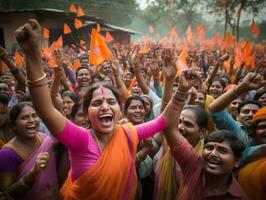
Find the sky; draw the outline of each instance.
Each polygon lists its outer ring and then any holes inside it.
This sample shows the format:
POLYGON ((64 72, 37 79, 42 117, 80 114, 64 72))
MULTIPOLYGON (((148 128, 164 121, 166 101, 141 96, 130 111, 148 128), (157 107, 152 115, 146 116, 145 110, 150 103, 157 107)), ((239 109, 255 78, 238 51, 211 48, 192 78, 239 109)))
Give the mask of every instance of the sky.
POLYGON ((148 5, 148 4, 147 0, 136 0, 138 4, 139 4, 141 9, 144 10, 148 5))

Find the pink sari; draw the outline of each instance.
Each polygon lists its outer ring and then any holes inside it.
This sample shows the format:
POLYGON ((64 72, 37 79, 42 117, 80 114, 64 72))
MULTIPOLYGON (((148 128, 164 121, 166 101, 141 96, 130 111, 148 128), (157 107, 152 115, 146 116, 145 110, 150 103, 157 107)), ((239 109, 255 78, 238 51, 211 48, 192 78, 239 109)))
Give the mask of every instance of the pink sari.
POLYGON ((31 189, 29 190, 23 199, 30 199, 28 200, 37 199, 39 200, 44 199, 59 199, 59 194, 57 180, 57 175, 55 157, 53 152, 52 149, 54 142, 52 138, 48 136, 41 134, 42 137, 44 137, 43 141, 39 148, 35 150, 32 155, 27 158, 20 166, 20 172, 18 176, 18 180, 31 170, 35 163, 36 158, 39 153, 45 152, 49 152, 50 156, 47 166, 43 171, 41 171, 37 177, 35 182, 31 189))

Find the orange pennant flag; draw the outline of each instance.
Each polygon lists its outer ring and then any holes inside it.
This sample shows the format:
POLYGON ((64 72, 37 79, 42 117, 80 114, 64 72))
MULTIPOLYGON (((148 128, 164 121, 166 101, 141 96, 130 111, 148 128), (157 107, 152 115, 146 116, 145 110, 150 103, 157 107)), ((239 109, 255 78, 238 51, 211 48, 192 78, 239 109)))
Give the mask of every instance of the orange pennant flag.
POLYGON ((81 6, 78 6, 77 13, 77 17, 80 17, 85 15, 83 10, 81 6))
POLYGON ((76 18, 75 17, 74 23, 74 27, 77 29, 81 28, 82 26, 83 28, 83 24, 82 21, 76 18))
POLYGON ((176 31, 176 26, 175 26, 169 31, 169 35, 173 37, 178 36, 177 32, 176 31))
POLYGON ((49 29, 44 27, 43 30, 43 37, 47 39, 51 36, 50 35, 49 29))
POLYGON ((188 53, 185 47, 181 50, 183 51, 181 52, 176 63, 177 71, 177 73, 179 73, 183 70, 188 69, 187 61, 186 61, 188 54, 188 53))
POLYGON ((97 22, 96 27, 97 32, 100 32, 101 30, 99 22, 98 24, 97 22))
POLYGON ((111 34, 107 31, 106 34, 105 39, 107 43, 112 42, 114 40, 111 34))
POLYGON ((63 39, 61 34, 58 39, 52 43, 51 47, 50 45, 51 50, 57 50, 63 47, 63 39))
POLYGON ((201 41, 203 40, 205 36, 206 26, 204 25, 201 26, 195 25, 195 29, 197 33, 198 37, 198 40, 201 41))
POLYGON ((24 60, 20 53, 16 52, 15 53, 15 65, 19 67, 22 67, 24 64, 24 60))
POLYGON ((187 42, 192 43, 193 41, 193 33, 191 27, 192 26, 188 26, 187 30, 186 31, 186 38, 187 42))
POLYGON ((50 48, 48 47, 49 48, 44 48, 41 53, 42 57, 48 58, 47 59, 51 57, 52 54, 50 48))
POLYGON ((64 24, 64 34, 68 34, 71 33, 71 30, 69 26, 65 23, 64 24))
POLYGON ((72 13, 77 13, 77 10, 73 2, 70 6, 69 11, 72 13))
POLYGON ((253 18, 250 28, 250 30, 253 34, 256 39, 260 33, 260 29, 259 28, 256 24, 253 18))
POLYGON ((108 48, 104 41, 103 37, 101 37, 97 30, 93 29, 92 30, 90 45, 90 50, 89 63, 92 64, 96 64, 96 65, 100 64, 104 61, 109 59, 111 55, 111 51, 108 48))
POLYGON ((57 65, 57 61, 55 57, 56 56, 51 56, 48 60, 48 66, 52 68, 56 67, 57 65))
POLYGON ((154 32, 154 30, 153 26, 150 25, 148 28, 149 32, 152 33, 154 32))
POLYGON ((149 53, 149 48, 147 47, 142 47, 139 52, 141 54, 145 54, 149 53))
POLYGON ((73 71, 76 71, 78 67, 79 68, 81 65, 80 61, 77 57, 77 59, 75 59, 71 67, 73 71))

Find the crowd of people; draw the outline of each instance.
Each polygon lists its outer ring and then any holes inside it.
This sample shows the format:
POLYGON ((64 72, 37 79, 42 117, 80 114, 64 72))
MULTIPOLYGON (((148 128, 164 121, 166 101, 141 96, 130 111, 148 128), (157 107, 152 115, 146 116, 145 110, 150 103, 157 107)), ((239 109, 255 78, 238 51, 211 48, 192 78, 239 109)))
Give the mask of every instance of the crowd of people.
POLYGON ((187 53, 184 66, 180 66, 180 58, 184 48, 173 41, 148 41, 126 45, 114 43, 109 46, 113 56, 98 65, 89 65, 90 52, 77 45, 69 45, 54 51, 56 63, 51 67, 41 48, 41 27, 36 20, 29 20, 26 24, 18 28, 15 33, 16 39, 24 55, 25 62, 22 67, 16 66, 13 58, 4 48, 0 47, 1 72, 0 77, 0 199, 65 199, 69 200, 88 199, 138 199, 170 200, 177 199, 183 200, 220 199, 241 199, 262 200, 266 198, 266 43, 262 42, 259 47, 254 45, 252 51, 255 58, 255 67, 250 66, 244 57, 241 63, 237 62, 234 49, 220 46, 216 44, 202 45, 200 43, 186 44, 187 53), (81 65, 76 69, 70 68, 78 57, 81 65), (9 68, 5 71, 4 64, 9 68))

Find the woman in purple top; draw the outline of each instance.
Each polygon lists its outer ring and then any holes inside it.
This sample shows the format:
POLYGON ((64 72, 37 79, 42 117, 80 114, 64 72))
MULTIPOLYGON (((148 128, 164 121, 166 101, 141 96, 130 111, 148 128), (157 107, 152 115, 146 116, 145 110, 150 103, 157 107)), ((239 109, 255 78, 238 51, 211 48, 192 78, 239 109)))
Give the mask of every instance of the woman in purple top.
POLYGON ((48 199, 48 195, 53 198, 58 196, 57 177, 54 155, 51 151, 54 141, 48 136, 37 132, 39 127, 40 119, 30 103, 23 102, 14 106, 10 112, 10 118, 9 116, 10 125, 16 136, 6 144, 3 147, 0 151, 0 190, 8 193, 12 197, 16 199, 18 198, 23 199, 41 199, 39 195, 41 194, 44 199, 48 199), (50 193, 52 191, 55 193, 50 193))

